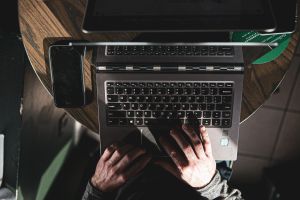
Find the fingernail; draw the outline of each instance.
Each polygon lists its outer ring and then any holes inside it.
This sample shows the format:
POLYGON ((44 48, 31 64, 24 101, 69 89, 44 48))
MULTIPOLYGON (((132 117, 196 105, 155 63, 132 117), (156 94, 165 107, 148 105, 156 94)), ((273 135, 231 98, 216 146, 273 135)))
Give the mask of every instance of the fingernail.
POLYGON ((174 134, 174 130, 172 128, 170 131, 170 134, 174 134))
POLYGON ((201 130, 204 131, 206 130, 205 126, 201 125, 201 130))

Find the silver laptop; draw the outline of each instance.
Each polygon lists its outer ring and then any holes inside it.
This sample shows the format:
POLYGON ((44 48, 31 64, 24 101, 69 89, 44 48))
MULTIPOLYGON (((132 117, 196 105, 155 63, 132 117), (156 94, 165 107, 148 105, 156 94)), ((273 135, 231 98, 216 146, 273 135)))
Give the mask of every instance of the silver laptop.
POLYGON ((191 44, 153 44, 129 45, 117 45, 99 46, 93 61, 96 67, 96 76, 100 139, 101 143, 101 152, 112 143, 126 140, 150 149, 159 156, 166 155, 157 140, 161 135, 168 134, 171 128, 177 128, 184 123, 196 127, 201 124, 206 126, 211 140, 214 158, 218 160, 236 160, 238 148, 239 128, 243 82, 244 64, 241 46, 224 46, 191 44))

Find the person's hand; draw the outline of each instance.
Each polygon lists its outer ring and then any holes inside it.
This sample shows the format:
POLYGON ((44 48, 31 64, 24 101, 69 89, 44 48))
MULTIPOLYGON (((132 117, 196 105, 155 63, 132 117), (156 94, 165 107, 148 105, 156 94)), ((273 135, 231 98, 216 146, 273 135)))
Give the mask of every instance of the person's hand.
POLYGON ((130 177, 134 176, 140 172, 149 162, 151 158, 149 154, 146 154, 146 151, 142 149, 137 147, 133 147, 132 145, 127 144, 120 147, 116 145, 112 145, 105 150, 102 156, 98 162, 95 172, 91 180, 91 184, 95 187, 104 192, 109 192, 117 189, 127 181, 130 177))
POLYGON ((160 160, 155 162, 178 178, 186 182, 191 186, 196 188, 200 188, 206 186, 212 179, 216 172, 216 163, 214 159, 212 154, 212 150, 210 140, 207 132, 204 126, 199 126, 200 132, 199 136, 194 130, 194 129, 186 125, 182 125, 183 132, 174 129, 170 131, 170 137, 163 136, 159 140, 161 144, 174 163, 164 161, 160 160), (177 143, 180 149, 176 148, 172 143, 172 139, 177 143), (185 138, 183 134, 187 134, 185 138))

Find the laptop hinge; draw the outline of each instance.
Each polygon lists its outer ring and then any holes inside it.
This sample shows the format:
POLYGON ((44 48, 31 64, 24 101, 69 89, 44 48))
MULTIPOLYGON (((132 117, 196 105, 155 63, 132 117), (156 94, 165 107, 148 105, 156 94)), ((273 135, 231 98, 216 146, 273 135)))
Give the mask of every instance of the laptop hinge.
POLYGON ((121 72, 127 71, 128 72, 162 72, 160 71, 169 72, 200 72, 198 71, 205 72, 243 72, 244 68, 243 64, 237 64, 233 65, 227 65, 229 66, 223 65, 204 65, 206 66, 201 65, 197 66, 198 65, 192 65, 194 66, 189 65, 167 66, 158 65, 142 66, 129 65, 123 66, 110 65, 104 66, 98 66, 96 67, 97 71, 121 72))

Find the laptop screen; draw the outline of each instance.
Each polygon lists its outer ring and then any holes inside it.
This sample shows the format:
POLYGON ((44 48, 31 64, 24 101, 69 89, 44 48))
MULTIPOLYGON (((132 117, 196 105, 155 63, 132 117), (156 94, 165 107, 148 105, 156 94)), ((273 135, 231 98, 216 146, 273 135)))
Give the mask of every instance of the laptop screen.
POLYGON ((170 32, 203 31, 225 31, 248 30, 257 30, 272 31, 276 27, 272 11, 269 0, 89 0, 83 26, 83 30, 87 32, 100 31, 140 31, 145 32, 149 31, 170 32))
POLYGON ((102 0, 96 2, 95 11, 94 15, 103 16, 207 16, 242 15, 252 15, 263 14, 264 11, 262 5, 261 0, 125 0, 102 0))

